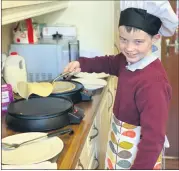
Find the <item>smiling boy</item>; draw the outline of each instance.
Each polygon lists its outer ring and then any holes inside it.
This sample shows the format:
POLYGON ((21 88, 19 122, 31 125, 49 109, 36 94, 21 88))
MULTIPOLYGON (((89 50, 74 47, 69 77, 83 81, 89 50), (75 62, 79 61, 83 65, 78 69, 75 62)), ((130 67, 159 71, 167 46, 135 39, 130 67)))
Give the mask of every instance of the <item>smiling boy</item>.
POLYGON ((168 1, 120 1, 121 13, 119 23, 120 47, 121 53, 115 56, 109 56, 90 58, 81 57, 79 61, 75 61, 68 64, 64 71, 71 71, 73 70, 85 72, 104 72, 118 77, 118 83, 111 122, 111 129, 109 133, 107 150, 106 154, 105 169, 162 169, 162 159, 166 130, 166 125, 168 117, 169 102, 172 94, 172 90, 165 71, 158 57, 151 50, 153 45, 158 39, 158 33, 164 36, 172 36, 178 24, 177 17, 173 11, 168 1))

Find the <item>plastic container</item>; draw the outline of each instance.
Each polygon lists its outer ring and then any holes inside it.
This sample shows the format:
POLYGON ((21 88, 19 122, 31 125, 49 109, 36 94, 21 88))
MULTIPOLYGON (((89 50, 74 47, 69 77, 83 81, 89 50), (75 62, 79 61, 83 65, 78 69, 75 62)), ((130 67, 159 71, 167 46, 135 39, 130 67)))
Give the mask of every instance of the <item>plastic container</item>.
POLYGON ((31 18, 28 19, 26 19, 24 24, 24 21, 22 21, 18 22, 16 28, 14 28, 13 33, 14 37, 13 38, 14 43, 19 44, 34 44, 38 42, 37 33, 37 29, 35 30, 34 26, 36 27, 38 26, 33 25, 32 20, 31 18), (24 26, 22 25, 25 24, 24 26))
POLYGON ((7 108, 9 104, 13 101, 14 101, 13 93, 12 88, 10 84, 3 84, 5 85, 1 85, 2 93, 1 91, 2 95, 1 104, 1 109, 2 113, 5 112, 7 112, 7 108))
POLYGON ((4 67, 4 78, 6 82, 6 83, 11 85, 14 92, 17 93, 17 83, 21 81, 22 81, 26 82, 27 80, 27 74, 26 70, 25 59, 21 56, 19 56, 17 52, 13 52, 7 57, 4 67))

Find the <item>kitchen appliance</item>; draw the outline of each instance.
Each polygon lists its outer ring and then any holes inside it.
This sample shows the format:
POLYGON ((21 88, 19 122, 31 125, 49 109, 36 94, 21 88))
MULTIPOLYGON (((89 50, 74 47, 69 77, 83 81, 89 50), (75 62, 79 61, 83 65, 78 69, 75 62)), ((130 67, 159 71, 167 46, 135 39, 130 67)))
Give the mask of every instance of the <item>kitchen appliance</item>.
POLYGON ((10 129, 20 132, 39 131, 48 131, 58 129, 66 126, 70 124, 79 124, 83 118, 84 114, 83 110, 73 105, 72 101, 68 98, 64 97, 31 97, 27 100, 23 99, 17 100, 13 102, 9 105, 6 117, 6 123, 10 129))
MULTIPOLYGON (((88 91, 84 88, 83 84, 80 83, 80 82, 68 80, 59 80, 62 81, 68 81, 74 84, 75 84, 75 88, 72 90, 64 92, 58 93, 53 93, 48 96, 53 97, 61 97, 61 96, 69 98, 74 104, 78 103, 82 101, 90 101, 92 98, 92 91, 88 91)), ((38 95, 33 94, 31 95, 29 96, 31 97, 38 97, 38 95)))
POLYGON ((30 82, 35 82, 51 80, 61 73, 63 72, 65 66, 70 62, 78 59, 79 55, 79 41, 75 39, 67 39, 63 38, 59 40, 53 40, 51 37, 50 41, 46 41, 48 40, 41 41, 40 40, 38 44, 11 44, 10 47, 10 53, 14 51, 16 51, 19 55, 24 57, 26 65, 27 73, 27 81, 30 82))

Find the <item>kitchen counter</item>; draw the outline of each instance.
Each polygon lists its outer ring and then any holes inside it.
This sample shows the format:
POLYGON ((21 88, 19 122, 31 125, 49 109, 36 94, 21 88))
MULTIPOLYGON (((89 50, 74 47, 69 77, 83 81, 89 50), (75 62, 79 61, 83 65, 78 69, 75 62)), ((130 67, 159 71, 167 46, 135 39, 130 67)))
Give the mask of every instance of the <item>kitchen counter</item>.
MULTIPOLYGON (((82 102, 75 105, 83 109, 85 113, 85 117, 79 125, 70 125, 64 128, 71 128, 74 130, 74 134, 70 136, 70 135, 65 134, 67 135, 60 136, 64 143, 64 148, 60 154, 58 160, 57 159, 58 169, 74 169, 76 165, 81 152, 86 139, 89 131, 92 124, 101 100, 103 97, 105 88, 103 89, 97 90, 92 98, 92 101, 88 102, 82 102)), ((9 135, 18 134, 18 132, 15 132, 7 128, 7 126, 5 122, 5 115, 2 115, 2 138, 9 136, 9 135)))

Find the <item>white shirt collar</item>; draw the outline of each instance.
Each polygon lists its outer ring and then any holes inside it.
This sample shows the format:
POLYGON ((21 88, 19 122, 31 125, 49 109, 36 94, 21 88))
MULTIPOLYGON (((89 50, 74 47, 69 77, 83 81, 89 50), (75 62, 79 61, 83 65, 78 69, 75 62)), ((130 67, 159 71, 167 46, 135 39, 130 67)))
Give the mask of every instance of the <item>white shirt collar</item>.
POLYGON ((138 69, 143 69, 144 68, 157 59, 159 57, 156 55, 151 55, 153 54, 150 55, 143 58, 139 61, 133 64, 128 63, 128 65, 126 67, 127 69, 133 72, 138 69))

